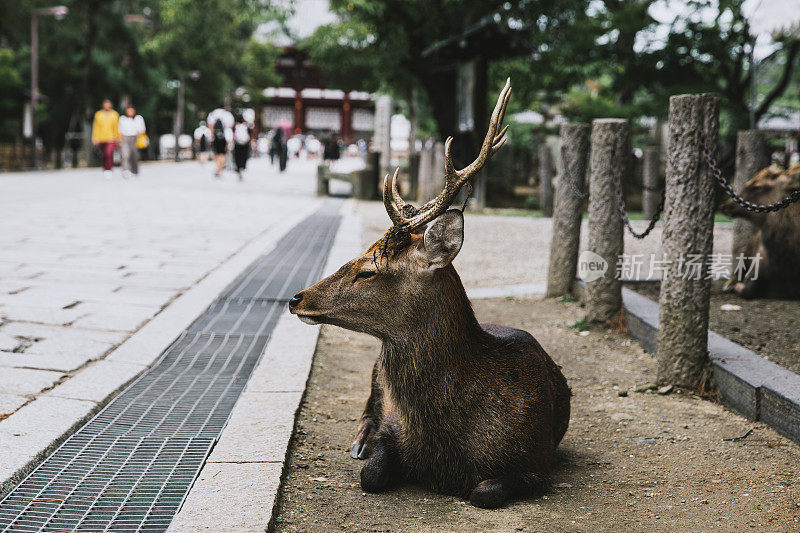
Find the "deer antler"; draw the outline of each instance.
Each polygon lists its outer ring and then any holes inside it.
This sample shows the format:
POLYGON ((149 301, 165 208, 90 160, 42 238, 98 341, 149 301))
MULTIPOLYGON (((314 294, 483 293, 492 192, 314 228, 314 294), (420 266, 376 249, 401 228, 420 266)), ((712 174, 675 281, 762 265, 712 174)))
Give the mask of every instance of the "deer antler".
POLYGON ((461 188, 466 184, 471 187, 471 179, 499 149, 507 139, 505 135, 508 125, 498 132, 503 120, 511 89, 510 77, 508 78, 495 106, 484 142, 476 159, 466 167, 460 170, 454 168, 451 152, 452 137, 448 137, 445 143, 445 188, 436 198, 417 209, 402 200, 397 188, 397 170, 390 181, 387 173, 384 182, 383 201, 388 214, 394 225, 412 230, 423 226, 443 213, 449 208, 461 188))

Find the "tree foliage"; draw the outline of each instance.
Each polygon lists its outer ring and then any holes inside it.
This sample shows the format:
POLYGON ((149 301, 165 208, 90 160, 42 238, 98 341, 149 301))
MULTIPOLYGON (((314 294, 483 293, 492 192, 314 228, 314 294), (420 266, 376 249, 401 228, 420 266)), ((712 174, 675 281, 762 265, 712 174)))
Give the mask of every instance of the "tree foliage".
MULTIPOLYGON (((48 16, 39 17, 40 92, 43 96, 37 119, 37 129, 47 148, 62 149, 66 132, 80 130, 103 99, 109 98, 118 105, 128 96, 146 118, 151 131, 171 131, 176 99, 175 80, 185 77, 187 107, 191 113, 209 109, 230 96, 238 88, 274 79, 274 57, 269 46, 251 41, 254 31, 261 22, 284 17, 284 12, 267 0, 62 0, 70 11, 61 21, 48 16)), ((0 90, 3 104, 15 107, 3 117, 11 117, 0 132, 1 139, 7 141, 19 135, 22 111, 19 102, 12 104, 8 92, 24 96, 24 89, 12 80, 22 79, 27 87, 30 73, 30 18, 33 9, 53 5, 39 0, 0 3, 0 90)))
POLYGON ((786 102, 784 95, 793 94, 800 48, 796 34, 776 38, 774 54, 758 67, 769 74, 770 84, 757 83, 758 94, 751 96, 753 64, 749 56, 756 40, 743 11, 744 0, 686 0, 679 3, 673 20, 657 20, 652 16, 653 8, 666 3, 655 0, 514 0, 510 1, 474 0, 334 0, 332 4, 341 21, 321 28, 305 43, 313 58, 336 83, 356 80, 364 86, 390 92, 397 98, 408 99, 415 87, 429 98, 440 89, 436 73, 450 66, 430 51, 430 46, 469 32, 479 23, 489 20, 511 40, 524 41, 526 50, 514 57, 493 57, 493 49, 479 52, 492 60, 489 95, 498 90, 507 76, 513 77, 515 96, 510 109, 533 108, 546 114, 558 111, 575 120, 590 120, 601 116, 635 118, 643 116, 666 117, 669 95, 691 92, 714 92, 720 95, 724 131, 729 135, 749 126, 751 101, 756 101, 755 120, 773 111, 776 103, 786 102))

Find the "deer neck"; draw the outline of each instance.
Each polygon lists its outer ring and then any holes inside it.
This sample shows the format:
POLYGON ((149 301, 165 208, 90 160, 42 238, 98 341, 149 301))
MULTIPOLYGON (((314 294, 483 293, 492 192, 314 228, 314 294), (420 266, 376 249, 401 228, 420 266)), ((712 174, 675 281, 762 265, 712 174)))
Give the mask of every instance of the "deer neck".
POLYGON ((486 335, 478 323, 459 277, 451 265, 450 266, 434 274, 440 277, 434 285, 436 294, 425 295, 427 305, 420 307, 408 323, 413 325, 399 332, 384 337, 381 355, 386 381, 394 400, 408 413, 410 407, 424 402, 429 407, 436 403, 436 399, 452 397, 447 389, 457 387, 461 376, 474 370, 474 362, 481 352, 480 346, 485 343, 486 335))

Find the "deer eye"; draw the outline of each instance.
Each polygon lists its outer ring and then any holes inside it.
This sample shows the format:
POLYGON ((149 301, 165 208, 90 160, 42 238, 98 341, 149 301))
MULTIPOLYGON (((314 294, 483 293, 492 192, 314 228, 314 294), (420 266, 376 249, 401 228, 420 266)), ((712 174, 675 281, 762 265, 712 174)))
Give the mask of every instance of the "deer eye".
POLYGON ((354 282, 359 280, 362 279, 368 279, 373 277, 377 274, 376 273, 375 271, 361 271, 356 274, 356 275, 354 279, 354 282))

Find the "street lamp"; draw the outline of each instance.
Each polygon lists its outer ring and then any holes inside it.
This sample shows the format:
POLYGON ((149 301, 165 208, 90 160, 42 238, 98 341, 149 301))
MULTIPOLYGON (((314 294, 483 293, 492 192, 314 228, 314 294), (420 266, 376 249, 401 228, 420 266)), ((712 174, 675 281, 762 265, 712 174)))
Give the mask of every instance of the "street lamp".
POLYGON ((31 14, 31 88, 29 118, 31 129, 31 143, 32 147, 30 160, 32 169, 37 167, 36 144, 35 112, 38 101, 38 16, 52 16, 58 20, 62 19, 70 12, 67 6, 59 5, 47 8, 34 9, 31 14))

